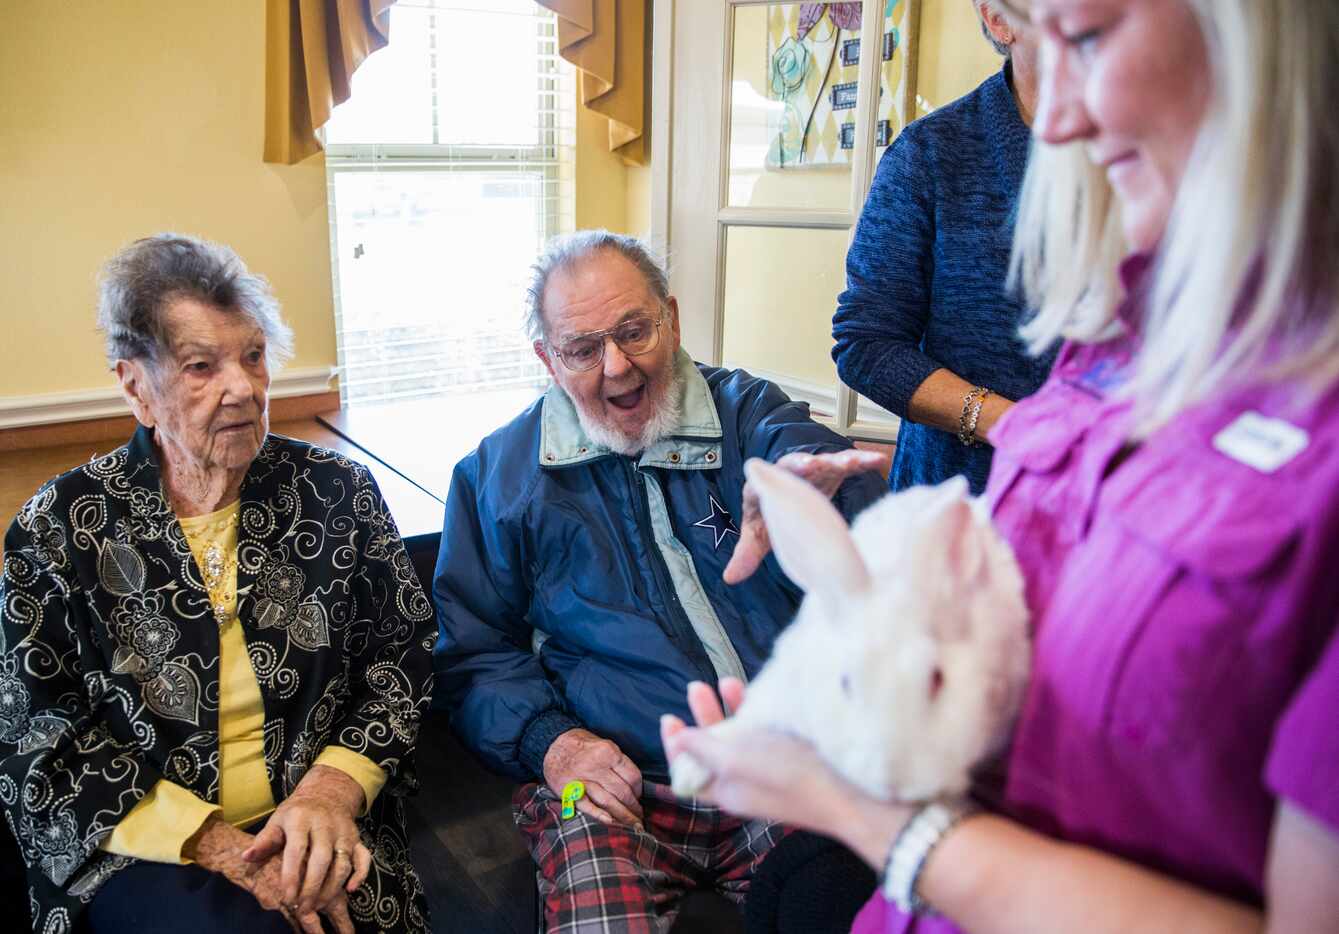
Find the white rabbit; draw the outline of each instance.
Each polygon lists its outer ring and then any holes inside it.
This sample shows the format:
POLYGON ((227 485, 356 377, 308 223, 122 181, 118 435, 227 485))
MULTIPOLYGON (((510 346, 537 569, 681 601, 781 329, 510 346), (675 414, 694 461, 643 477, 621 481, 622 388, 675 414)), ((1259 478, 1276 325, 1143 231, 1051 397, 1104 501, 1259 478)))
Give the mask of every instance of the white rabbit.
MULTIPOLYGON (((1022 578, 1010 548, 993 529, 983 503, 969 498, 963 478, 887 496, 862 512, 850 529, 830 502, 808 483, 761 460, 748 462, 745 473, 757 491, 776 557, 787 574, 807 592, 796 618, 776 641, 772 656, 749 687, 741 709, 711 730, 722 732, 767 726, 803 737, 844 777, 877 798, 911 802, 966 791, 972 766, 1004 745, 1020 704, 1029 669, 1028 619, 1022 578)), ((712 778, 701 762, 683 753, 671 765, 673 790, 684 798, 698 793, 712 778)))

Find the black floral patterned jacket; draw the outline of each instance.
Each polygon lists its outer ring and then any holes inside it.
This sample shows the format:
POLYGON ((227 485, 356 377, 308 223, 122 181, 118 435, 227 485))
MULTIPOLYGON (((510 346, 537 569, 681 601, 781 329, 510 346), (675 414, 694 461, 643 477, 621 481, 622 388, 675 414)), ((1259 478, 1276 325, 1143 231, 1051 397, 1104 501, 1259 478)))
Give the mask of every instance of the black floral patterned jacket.
MULTIPOLYGON (((219 790, 219 638, 204 585, 180 525, 162 491, 152 434, 142 427, 126 446, 48 482, 22 509, 6 534, 0 597, 0 806, 26 862, 34 931, 66 932, 103 882, 132 861, 97 849, 119 821, 161 777, 215 803, 219 790)), ((242 486, 238 554, 238 612, 265 706, 264 753, 273 798, 287 798, 323 748, 336 743, 379 763, 390 779, 359 828, 375 860, 367 883, 349 901, 359 930, 426 931, 429 926, 421 887, 409 859, 402 797, 416 787, 410 766, 420 720, 429 705, 434 617, 381 495, 365 467, 327 450, 271 434, 250 467, 242 486)))

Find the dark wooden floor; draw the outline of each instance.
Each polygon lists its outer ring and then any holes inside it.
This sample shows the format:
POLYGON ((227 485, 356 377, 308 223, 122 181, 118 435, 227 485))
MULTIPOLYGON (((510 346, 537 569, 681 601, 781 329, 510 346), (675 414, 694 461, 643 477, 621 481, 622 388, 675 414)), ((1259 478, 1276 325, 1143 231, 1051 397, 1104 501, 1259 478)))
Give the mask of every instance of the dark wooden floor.
MULTIPOLYGON (((415 755, 422 791, 409 802, 412 857, 425 886, 436 934, 532 934, 536 929, 536 891, 534 865, 511 818, 510 800, 516 784, 484 769, 470 752, 464 749, 450 730, 445 712, 434 712, 423 725, 415 755)), ((408 553, 421 581, 431 583, 436 547, 426 542, 410 544, 408 553)))
POLYGON ((532 934, 536 929, 536 891, 534 866, 511 819, 510 798, 515 785, 484 770, 458 743, 446 725, 444 715, 434 715, 422 731, 416 753, 422 790, 409 804, 412 855, 427 892, 435 934, 532 934))

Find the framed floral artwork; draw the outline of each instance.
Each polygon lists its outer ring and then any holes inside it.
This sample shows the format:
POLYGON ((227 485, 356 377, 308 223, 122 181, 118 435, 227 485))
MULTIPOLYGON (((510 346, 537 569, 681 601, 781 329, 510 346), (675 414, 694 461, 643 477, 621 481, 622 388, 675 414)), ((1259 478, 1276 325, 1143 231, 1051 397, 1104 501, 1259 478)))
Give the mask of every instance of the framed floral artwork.
MULTIPOLYGON (((800 3, 769 3, 766 61, 769 69, 767 96, 783 106, 775 108, 768 129, 772 136, 766 161, 769 168, 821 167, 849 164, 855 141, 855 114, 860 59, 869 49, 860 32, 864 2, 800 3)), ((885 4, 883 32, 872 45, 882 59, 876 143, 880 149, 886 147, 912 117, 915 97, 915 0, 869 0, 885 4)))

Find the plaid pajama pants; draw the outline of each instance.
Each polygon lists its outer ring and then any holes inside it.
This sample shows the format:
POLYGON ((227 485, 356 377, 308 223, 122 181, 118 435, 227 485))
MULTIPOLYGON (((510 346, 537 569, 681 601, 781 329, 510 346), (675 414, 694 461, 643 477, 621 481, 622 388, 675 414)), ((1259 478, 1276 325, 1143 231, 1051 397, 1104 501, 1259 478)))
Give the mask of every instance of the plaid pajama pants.
POLYGON ((513 816, 537 865, 547 931, 551 934, 662 934, 670 929, 677 913, 679 897, 692 889, 712 887, 742 905, 754 868, 787 831, 781 825, 758 820, 742 820, 713 807, 678 800, 667 786, 643 781, 644 833, 629 827, 607 826, 578 812, 574 818, 562 821, 560 799, 544 784, 523 785, 513 797, 513 816))

